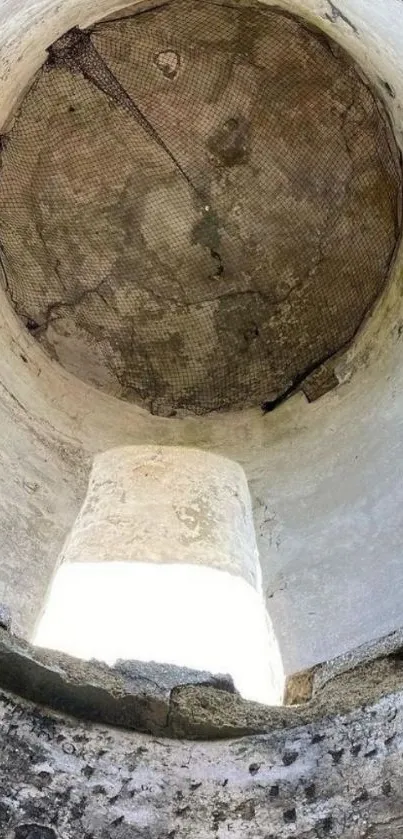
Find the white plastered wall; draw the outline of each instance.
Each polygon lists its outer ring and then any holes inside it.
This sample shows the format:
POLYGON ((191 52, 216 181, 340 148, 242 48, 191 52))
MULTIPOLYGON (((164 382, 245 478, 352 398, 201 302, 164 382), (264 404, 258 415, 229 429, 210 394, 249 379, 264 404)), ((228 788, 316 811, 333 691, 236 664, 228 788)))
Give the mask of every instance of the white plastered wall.
MULTIPOLYGON (((286 672, 292 672, 329 658, 390 631, 402 623, 403 577, 403 375, 402 260, 399 256, 387 294, 338 368, 342 386, 310 405, 300 393, 265 417, 258 409, 240 413, 178 420, 159 418, 93 390, 52 362, 20 325, 3 293, 0 311, 0 598, 12 606, 15 630, 30 636, 60 549, 82 501, 93 454, 117 445, 149 443, 201 447, 237 460, 244 467, 251 491, 267 602, 280 643, 286 672)), ((276 3, 317 23, 353 55, 384 96, 400 143, 403 127, 403 3, 399 0, 339 0, 334 5, 325 0, 285 0, 276 3), (386 92, 385 81, 395 97, 386 92)), ((20 96, 45 57, 45 48, 73 25, 85 26, 123 6, 114 0, 3 0, 0 9, 0 121, 6 126, 20 96)))

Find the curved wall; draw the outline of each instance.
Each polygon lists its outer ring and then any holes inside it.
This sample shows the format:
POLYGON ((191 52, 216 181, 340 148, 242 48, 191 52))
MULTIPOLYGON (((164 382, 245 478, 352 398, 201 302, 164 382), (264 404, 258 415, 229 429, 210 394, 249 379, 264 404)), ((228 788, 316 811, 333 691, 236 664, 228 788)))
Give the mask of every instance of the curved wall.
MULTIPOLYGON (((388 291, 346 357, 341 358, 338 369, 341 386, 310 405, 300 393, 266 416, 257 410, 199 418, 163 419, 104 395, 82 383, 47 358, 18 322, 2 292, 0 319, 0 598, 12 606, 15 631, 30 637, 61 547, 82 502, 93 455, 113 446, 127 444, 190 445, 228 456, 242 464, 249 481, 268 607, 280 644, 286 673, 298 671, 392 631, 401 624, 403 585, 401 549, 403 527, 402 434, 402 352, 403 330, 401 291, 402 257, 398 256, 388 291)), ((398 142, 402 143, 403 115, 403 6, 400 0, 340 0, 337 6, 327 0, 286 1, 275 4, 305 16, 342 44, 356 59, 380 91, 391 114, 398 142)), ((6 0, 0 7, 1 121, 6 131, 12 113, 32 77, 45 58, 46 47, 72 26, 85 26, 117 10, 121 4, 107 0, 6 0)))

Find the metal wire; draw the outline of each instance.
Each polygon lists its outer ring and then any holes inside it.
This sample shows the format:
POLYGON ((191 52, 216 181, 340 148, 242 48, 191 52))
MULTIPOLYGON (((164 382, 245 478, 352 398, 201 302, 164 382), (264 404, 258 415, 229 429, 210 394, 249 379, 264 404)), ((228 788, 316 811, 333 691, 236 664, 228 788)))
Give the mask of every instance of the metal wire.
POLYGON ((46 349, 72 372, 110 392, 167 416, 181 410, 198 413, 259 404, 276 404, 327 359, 348 345, 385 285, 399 233, 400 167, 393 138, 377 97, 342 51, 299 21, 276 10, 176 0, 155 9, 99 24, 89 31, 72 30, 49 49, 49 59, 28 94, 13 127, 1 145, 0 232, 6 288, 18 314, 46 349))

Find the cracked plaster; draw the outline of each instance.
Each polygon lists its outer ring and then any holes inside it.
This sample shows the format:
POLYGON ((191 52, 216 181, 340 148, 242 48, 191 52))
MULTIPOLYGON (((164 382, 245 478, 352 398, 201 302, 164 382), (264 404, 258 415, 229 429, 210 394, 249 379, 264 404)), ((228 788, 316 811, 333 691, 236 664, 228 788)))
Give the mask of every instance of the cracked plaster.
MULTIPOLYGON (((39 347, 21 328, 4 300, 1 310, 0 349, 0 413, 3 442, 0 476, 2 489, 0 526, 2 593, 12 607, 17 629, 29 635, 57 554, 82 498, 93 453, 118 444, 137 442, 194 444, 236 458, 245 466, 254 500, 260 550, 267 589, 275 593, 270 605, 290 668, 316 663, 395 629, 401 619, 401 485, 398 467, 401 461, 401 265, 399 256, 388 294, 338 369, 342 386, 310 406, 298 395, 265 418, 256 411, 199 421, 168 422, 121 403, 117 414, 114 401, 82 384, 46 358, 39 347)), ((356 691, 350 690, 354 707, 345 712, 328 707, 328 717, 223 743, 177 741, 85 723, 42 709, 5 691, 1 694, 1 766, 0 827, 6 839, 115 839, 225 836, 299 838, 400 839, 402 830, 402 692, 388 666, 399 667, 399 655, 392 664, 356 670, 356 691), (379 673, 379 696, 364 694, 379 673)), ((319 0, 282 4, 326 28, 360 61, 389 106, 397 137, 401 138, 403 82, 401 63, 403 4, 398 0, 340 0, 338 8, 358 30, 359 37, 343 19, 328 21, 329 3, 319 0)), ((119 5, 100 0, 95 3, 5 0, 0 10, 3 71, 0 82, 4 118, 45 58, 45 48, 73 25, 90 25, 97 16, 115 14, 119 5)), ((191 717, 196 728, 204 722, 201 707, 191 717)))

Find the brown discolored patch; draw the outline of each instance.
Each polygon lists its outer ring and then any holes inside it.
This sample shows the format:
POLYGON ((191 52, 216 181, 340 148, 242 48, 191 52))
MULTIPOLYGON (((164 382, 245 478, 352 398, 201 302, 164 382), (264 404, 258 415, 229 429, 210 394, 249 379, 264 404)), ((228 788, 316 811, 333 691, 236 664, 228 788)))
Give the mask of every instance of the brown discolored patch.
POLYGON ((249 155, 249 126, 246 120, 241 117, 229 117, 207 141, 207 146, 209 150, 218 162, 225 166, 232 166, 246 162, 249 155))
POLYGON ((306 377, 302 385, 302 389, 309 402, 313 402, 329 391, 335 388, 339 384, 338 379, 331 363, 326 365, 321 365, 312 373, 306 377))

